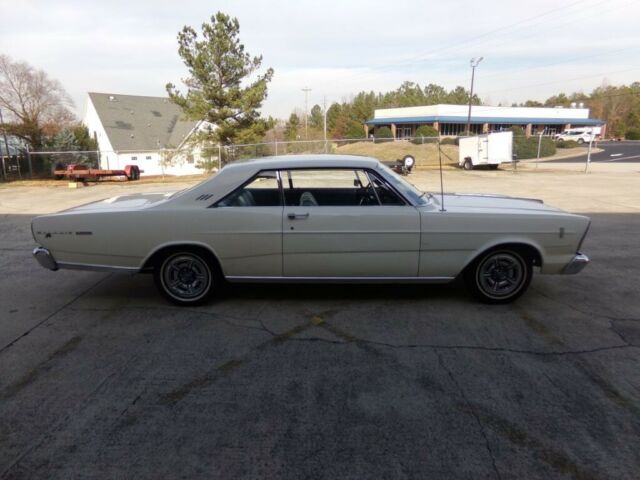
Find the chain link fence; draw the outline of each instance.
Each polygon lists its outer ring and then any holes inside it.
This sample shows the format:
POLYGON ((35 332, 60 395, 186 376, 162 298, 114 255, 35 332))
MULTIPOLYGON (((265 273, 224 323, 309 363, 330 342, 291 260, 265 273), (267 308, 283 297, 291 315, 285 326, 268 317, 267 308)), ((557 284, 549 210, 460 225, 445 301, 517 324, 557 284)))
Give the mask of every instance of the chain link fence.
MULTIPOLYGON (((6 180, 64 178, 54 172, 64 170, 71 165, 85 168, 114 171, 123 171, 127 165, 137 165, 143 176, 194 175, 216 171, 228 163, 278 155, 307 154, 311 155, 324 154, 359 155, 374 157, 390 165, 410 154, 415 160, 417 169, 451 165, 458 165, 458 148, 459 138, 447 137, 408 137, 400 139, 371 137, 358 139, 344 139, 277 141, 250 144, 197 146, 188 147, 178 150, 166 149, 143 151, 116 152, 110 151, 36 151, 20 150, 2 158, 2 178, 6 180)), ((556 148, 575 146, 553 141, 549 136, 513 136, 513 152, 518 160, 542 158, 556 154, 556 148)), ((586 156, 589 145, 582 145, 586 156)))

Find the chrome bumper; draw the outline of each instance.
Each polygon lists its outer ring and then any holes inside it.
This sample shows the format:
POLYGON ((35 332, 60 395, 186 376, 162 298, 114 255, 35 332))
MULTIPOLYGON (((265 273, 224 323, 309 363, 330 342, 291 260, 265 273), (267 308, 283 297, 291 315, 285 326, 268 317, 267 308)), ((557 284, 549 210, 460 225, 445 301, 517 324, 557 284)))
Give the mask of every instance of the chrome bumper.
POLYGON ((42 247, 38 247, 33 250, 33 255, 38 262, 41 266, 50 270, 55 271, 59 268, 57 263, 51 254, 46 248, 42 247))
POLYGON ((564 274, 576 274, 583 270, 584 267, 590 262, 589 258, 585 255, 578 252, 574 257, 564 268, 561 273, 564 274))

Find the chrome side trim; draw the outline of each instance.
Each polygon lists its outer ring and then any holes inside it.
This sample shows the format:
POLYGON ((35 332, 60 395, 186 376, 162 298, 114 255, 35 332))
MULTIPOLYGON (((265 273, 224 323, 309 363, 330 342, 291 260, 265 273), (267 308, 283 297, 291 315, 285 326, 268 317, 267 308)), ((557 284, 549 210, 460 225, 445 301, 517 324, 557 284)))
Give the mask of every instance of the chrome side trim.
POLYGON ((42 267, 54 271, 58 270, 59 266, 51 254, 49 250, 43 247, 36 247, 32 252, 34 257, 42 267))
POLYGON ((388 283, 446 283, 454 280, 456 277, 333 277, 329 276, 323 277, 293 277, 271 276, 225 276, 226 280, 233 283, 287 283, 291 282, 302 283, 379 283, 383 284, 388 283))
POLYGON ((561 272, 563 274, 576 274, 583 270, 591 260, 585 255, 579 252, 578 252, 570 262, 565 266, 561 272))
POLYGON ((136 273, 141 270, 137 267, 111 266, 107 265, 91 264, 83 264, 67 262, 59 262, 57 266, 61 269, 83 270, 88 271, 111 272, 115 272, 136 273))

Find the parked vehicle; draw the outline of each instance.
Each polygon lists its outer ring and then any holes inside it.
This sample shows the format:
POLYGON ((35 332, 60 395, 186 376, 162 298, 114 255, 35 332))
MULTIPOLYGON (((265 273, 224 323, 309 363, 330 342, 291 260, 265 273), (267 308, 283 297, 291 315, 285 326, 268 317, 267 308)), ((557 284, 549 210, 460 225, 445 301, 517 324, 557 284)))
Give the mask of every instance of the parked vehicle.
POLYGON ((568 129, 561 133, 554 136, 554 140, 565 140, 563 141, 571 140, 575 141, 579 144, 589 143, 590 142, 595 141, 597 134, 593 128, 575 128, 573 129, 568 129))
POLYGON ((511 163, 513 159, 513 132, 508 131, 506 132, 497 132, 484 135, 468 137, 463 137, 459 139, 459 166, 467 170, 471 170, 478 166, 486 166, 492 169, 497 169, 501 163, 511 163))
POLYGON ((194 305, 219 292, 222 282, 400 282, 447 283, 462 275, 473 293, 484 303, 507 303, 517 298, 527 290, 534 267, 547 274, 571 274, 579 272, 590 260, 579 251, 590 224, 588 217, 566 213, 536 200, 487 195, 446 194, 442 197, 419 191, 391 169, 372 158, 350 156, 320 155, 316 156, 285 156, 226 165, 219 173, 195 187, 173 194, 144 194, 119 196, 53 214, 36 217, 32 222, 33 237, 39 245, 33 254, 41 265, 51 270, 66 268, 153 273, 157 287, 168 300, 180 305, 194 305))

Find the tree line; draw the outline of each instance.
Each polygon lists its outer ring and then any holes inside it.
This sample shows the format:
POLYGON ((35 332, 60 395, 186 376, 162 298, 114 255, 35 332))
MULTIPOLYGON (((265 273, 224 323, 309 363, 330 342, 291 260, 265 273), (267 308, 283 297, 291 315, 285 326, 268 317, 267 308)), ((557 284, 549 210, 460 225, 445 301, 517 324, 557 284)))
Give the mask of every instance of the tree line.
MULTIPOLYGON (((251 56, 240 41, 238 20, 218 11, 201 26, 200 32, 186 25, 178 35, 178 51, 190 75, 183 80, 185 90, 181 91, 171 81, 165 85, 170 100, 180 106, 186 118, 206 121, 210 127, 199 131, 194 140, 200 142, 227 145, 278 140, 323 139, 325 116, 324 108, 315 104, 309 112, 293 112, 286 121, 262 117, 260 112, 274 73, 270 67, 261 73, 262 56, 251 56)), ((4 115, 2 132, 20 139, 33 150, 95 150, 98 146, 72 112, 72 102, 62 85, 43 71, 0 54, 0 108, 4 115)), ((326 112, 327 137, 334 139, 364 138, 364 123, 373 117, 375 109, 441 104, 469 104, 469 91, 460 85, 451 89, 432 83, 422 86, 418 83, 406 81, 396 89, 386 92, 362 91, 342 101, 331 103, 326 112)), ((640 81, 629 85, 613 86, 604 84, 588 94, 580 92, 555 94, 543 102, 529 100, 519 105, 524 106, 571 107, 572 103, 584 103, 591 111, 591 116, 607 122, 609 136, 640 139, 640 81)), ((475 105, 483 104, 477 94, 470 101, 475 105)))

